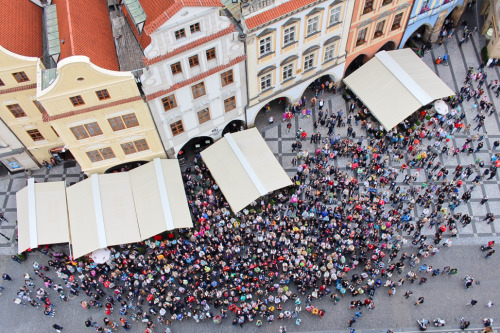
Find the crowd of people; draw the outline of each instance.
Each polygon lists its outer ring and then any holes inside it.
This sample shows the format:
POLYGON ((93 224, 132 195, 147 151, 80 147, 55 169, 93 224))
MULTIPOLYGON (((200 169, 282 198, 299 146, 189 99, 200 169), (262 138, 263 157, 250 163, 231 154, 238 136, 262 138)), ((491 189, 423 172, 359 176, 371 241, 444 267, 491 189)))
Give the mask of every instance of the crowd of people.
MULTIPOLYGON (((387 133, 352 100, 348 110, 331 111, 323 107, 320 90, 334 90, 329 83, 319 85, 313 100, 314 105, 304 97, 300 103, 288 109, 282 119, 285 123, 305 109, 316 110, 315 133, 309 135, 297 128, 297 140, 292 147, 297 154, 292 162, 297 171, 292 177, 293 185, 260 199, 241 212, 234 215, 200 156, 195 157, 194 165, 183 172, 185 188, 194 221, 194 228, 168 232, 141 243, 111 247, 111 259, 104 264, 96 264, 88 257, 74 261, 65 254, 42 249, 50 268, 34 263, 34 275, 26 273, 15 304, 34 306, 48 316, 55 316, 54 298, 70 304, 77 295, 83 299, 80 303, 83 309, 100 308, 105 316, 102 324, 88 318, 84 324, 98 332, 110 332, 121 326, 126 330, 142 321, 146 332, 170 331, 172 322, 191 320, 197 322, 208 321, 218 324, 224 321, 240 326, 282 322, 281 331, 286 331, 285 324, 300 325, 305 314, 323 316, 339 301, 354 310, 346 326, 352 327, 362 316, 362 311, 377 308, 373 298, 377 291, 391 296, 403 290, 406 298, 412 297, 411 284, 414 289, 431 279, 458 272, 450 267, 433 267, 425 261, 449 247, 461 228, 471 222, 472 216, 454 211, 469 200, 472 192, 482 180, 494 177, 499 163, 477 159, 473 165, 458 165, 452 173, 437 159, 441 155, 470 154, 482 149, 484 140, 484 120, 496 111, 480 90, 487 76, 470 71, 460 92, 447 100, 451 110, 446 116, 426 110, 387 133), (453 134, 461 131, 469 137, 461 148, 453 145, 453 134), (475 112, 477 125, 473 130, 465 121, 465 112, 475 112), (476 97, 480 106, 465 111, 462 101, 476 97), (331 308, 319 308, 314 304, 322 297, 331 300, 331 308), (306 139, 315 144, 314 152, 301 148, 306 139), (431 238, 423 234, 423 228, 432 228, 436 231, 431 238), (341 136, 338 131, 345 126, 348 136, 341 136)), ((414 298, 416 307, 424 304, 424 296, 414 298)), ((485 218, 490 224, 495 217, 491 214, 485 218)))

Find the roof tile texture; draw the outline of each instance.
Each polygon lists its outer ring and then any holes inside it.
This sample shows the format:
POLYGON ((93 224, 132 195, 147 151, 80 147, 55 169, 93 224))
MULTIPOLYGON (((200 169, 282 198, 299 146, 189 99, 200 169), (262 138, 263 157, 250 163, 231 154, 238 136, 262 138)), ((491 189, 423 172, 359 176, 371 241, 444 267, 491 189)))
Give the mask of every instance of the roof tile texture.
POLYGON ((0 45, 12 52, 25 56, 37 57, 41 58, 43 54, 42 19, 42 9, 28 0, 0 0, 0 45))
POLYGON ((108 11, 107 2, 100 0, 54 0, 53 3, 57 4, 57 9, 59 32, 59 37, 61 41, 61 51, 60 60, 70 56, 81 55, 89 57, 92 63, 98 66, 106 69, 118 71, 119 67, 118 59, 116 54, 115 43, 112 33, 111 24, 108 11))
POLYGON ((244 20, 247 28, 251 30, 259 26, 269 22, 296 10, 306 6, 318 0, 291 0, 261 13, 244 20))

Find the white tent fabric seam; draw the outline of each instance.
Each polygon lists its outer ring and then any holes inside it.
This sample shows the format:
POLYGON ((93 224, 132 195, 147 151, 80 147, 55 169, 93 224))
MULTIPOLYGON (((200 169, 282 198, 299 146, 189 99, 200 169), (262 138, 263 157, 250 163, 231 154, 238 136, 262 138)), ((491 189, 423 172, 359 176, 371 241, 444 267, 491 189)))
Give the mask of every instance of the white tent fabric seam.
POLYGON ((153 161, 157 178, 157 181, 159 189, 160 199, 161 197, 161 203, 166 224, 167 230, 171 230, 175 229, 173 221, 173 218, 167 190, 166 189, 165 181, 161 164, 161 159, 157 158, 153 161))
POLYGON ((376 53, 375 56, 399 81, 423 106, 429 103, 433 100, 431 96, 426 92, 423 89, 388 53, 384 51, 376 53))
POLYGON ((31 248, 37 248, 38 246, 37 224, 36 207, 36 202, 35 187, 34 178, 28 178, 28 211, 29 223, 30 245, 31 248))
POLYGON ((106 233, 104 225, 104 220, 102 206, 101 198, 100 194, 99 179, 97 174, 91 175, 93 198, 95 210, 96 221, 97 231, 100 248, 106 248, 107 244, 106 233))
POLYGON ((227 142, 235 154, 237 158, 245 170, 262 197, 268 193, 268 192, 253 169, 250 164, 230 133, 227 133, 224 137, 226 138, 227 142))

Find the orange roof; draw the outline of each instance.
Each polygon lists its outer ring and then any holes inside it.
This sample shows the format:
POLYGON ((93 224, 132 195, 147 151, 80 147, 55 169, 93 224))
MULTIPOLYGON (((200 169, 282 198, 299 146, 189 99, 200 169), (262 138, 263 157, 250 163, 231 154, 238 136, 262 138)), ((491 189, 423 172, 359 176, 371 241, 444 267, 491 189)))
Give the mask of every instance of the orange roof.
POLYGON ((70 56, 81 55, 89 57, 91 62, 100 67, 111 70, 119 71, 119 65, 108 11, 107 2, 100 0, 53 0, 57 7, 57 11, 59 31, 59 39, 65 43, 61 43, 61 51, 60 60, 70 56))
POLYGON ((42 15, 42 9, 30 1, 24 0, 20 1, 6 0, 0 0, 0 45, 12 52, 25 56, 37 57, 41 58, 43 54, 42 15))
MULTIPOLYGON (((147 16, 143 34, 140 37, 134 27, 133 30, 138 40, 143 48, 144 49, 150 44, 151 40, 149 36, 152 33, 184 7, 221 7, 223 6, 220 0, 141 0, 140 2, 143 9, 147 16)), ((133 26, 126 10, 125 6, 123 6, 123 10, 132 26, 133 26)))
POLYGON ((291 12, 306 6, 318 0, 290 0, 280 5, 270 9, 266 11, 251 17, 247 19, 245 19, 245 23, 248 29, 253 29, 259 26, 281 17, 291 12))

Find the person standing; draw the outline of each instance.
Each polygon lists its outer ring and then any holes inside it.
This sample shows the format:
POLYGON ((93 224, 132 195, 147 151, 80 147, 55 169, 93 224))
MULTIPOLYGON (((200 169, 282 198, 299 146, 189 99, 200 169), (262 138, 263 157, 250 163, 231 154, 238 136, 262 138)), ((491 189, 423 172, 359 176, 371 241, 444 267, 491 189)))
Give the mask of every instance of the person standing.
POLYGON ((62 331, 63 327, 57 324, 53 324, 52 326, 56 331, 56 332, 60 333, 62 331))
POLYGON ((495 253, 495 250, 492 250, 488 252, 487 253, 485 257, 486 258, 490 257, 491 256, 495 253))
POLYGON ((478 301, 474 299, 471 299, 470 303, 466 304, 466 306, 471 306, 471 307, 477 304, 478 301))
POLYGON ((424 297, 419 297, 416 303, 415 304, 415 305, 419 305, 423 303, 424 303, 424 297))
POLYGON ((8 281, 12 281, 11 277, 6 273, 3 273, 2 275, 2 279, 8 281))

